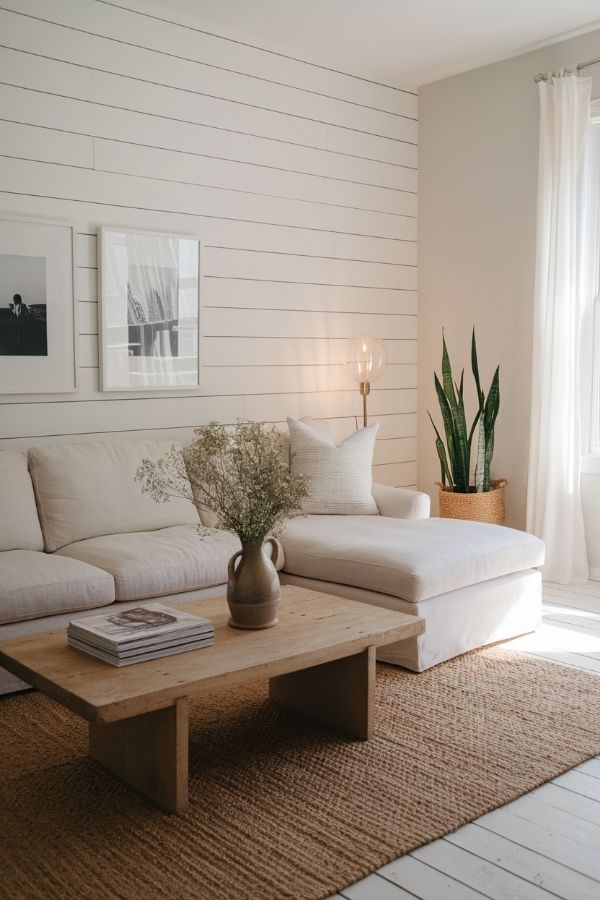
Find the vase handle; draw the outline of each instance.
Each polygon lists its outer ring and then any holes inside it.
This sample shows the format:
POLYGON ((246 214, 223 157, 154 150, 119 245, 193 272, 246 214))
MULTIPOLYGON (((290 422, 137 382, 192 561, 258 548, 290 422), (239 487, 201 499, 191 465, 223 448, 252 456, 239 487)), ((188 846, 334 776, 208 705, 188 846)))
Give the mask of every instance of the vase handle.
POLYGON ((265 541, 265 545, 269 543, 272 545, 272 551, 270 559, 275 567, 278 557, 279 551, 279 546, 277 541, 274 537, 270 537, 265 541))
POLYGON ((236 561, 242 556, 242 550, 239 550, 231 557, 228 563, 228 576, 231 581, 236 571, 235 566, 236 561))

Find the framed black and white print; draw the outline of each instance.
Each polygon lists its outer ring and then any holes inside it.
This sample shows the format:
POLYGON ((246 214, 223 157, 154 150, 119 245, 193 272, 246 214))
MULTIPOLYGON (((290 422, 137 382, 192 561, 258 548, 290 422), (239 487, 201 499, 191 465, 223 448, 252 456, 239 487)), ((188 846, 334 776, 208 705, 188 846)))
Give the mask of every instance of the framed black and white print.
POLYGON ((76 389, 74 274, 74 233, 71 225, 52 221, 0 217, 0 394, 61 392, 70 392, 76 389))
POLYGON ((99 278, 101 390, 108 391, 173 390, 200 387, 200 244, 194 237, 103 227, 99 229, 100 252, 99 278))

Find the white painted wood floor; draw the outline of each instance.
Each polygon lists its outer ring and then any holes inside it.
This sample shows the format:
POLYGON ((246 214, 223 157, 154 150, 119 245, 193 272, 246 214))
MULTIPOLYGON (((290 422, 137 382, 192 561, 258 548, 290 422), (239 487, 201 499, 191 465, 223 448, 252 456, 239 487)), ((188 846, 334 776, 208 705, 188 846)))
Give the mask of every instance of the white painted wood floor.
MULTIPOLYGON (((600 756, 581 765, 526 795, 482 817, 451 834, 402 857, 335 895, 330 900, 465 900, 484 897, 494 900, 540 900, 544 898, 566 898, 570 900, 600 900, 600 756)), ((522 651, 600 675, 600 582, 590 582, 585 586, 567 588, 549 583, 544 586, 544 615, 541 631, 505 644, 522 651)))

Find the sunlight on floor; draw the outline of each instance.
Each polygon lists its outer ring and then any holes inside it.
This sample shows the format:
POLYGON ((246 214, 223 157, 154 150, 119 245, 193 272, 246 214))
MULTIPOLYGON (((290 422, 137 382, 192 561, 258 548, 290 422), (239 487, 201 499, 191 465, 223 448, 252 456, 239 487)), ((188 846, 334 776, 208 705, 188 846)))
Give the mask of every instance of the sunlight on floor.
POLYGON ((513 649, 576 666, 600 673, 600 583, 589 581, 587 585, 571 588, 550 584, 544 584, 543 622, 539 630, 535 633, 518 638, 503 645, 513 649))

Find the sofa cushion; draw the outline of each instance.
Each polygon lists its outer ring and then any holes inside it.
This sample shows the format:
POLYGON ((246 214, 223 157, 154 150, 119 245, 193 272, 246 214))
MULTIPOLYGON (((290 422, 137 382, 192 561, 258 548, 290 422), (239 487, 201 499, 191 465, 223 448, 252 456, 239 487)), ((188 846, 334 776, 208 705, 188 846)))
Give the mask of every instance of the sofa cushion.
POLYGON ((378 514, 378 509, 372 494, 372 465, 374 446, 378 428, 377 424, 369 426, 351 434, 338 445, 330 438, 321 436, 311 425, 292 419, 288 419, 291 449, 291 471, 305 476, 309 494, 302 502, 301 507, 304 513, 345 515, 378 514))
POLYGON ((20 452, 3 449, 0 453, 0 551, 8 551, 17 549, 30 550, 43 550, 43 538, 36 507, 34 491, 28 470, 26 456, 20 452))
POLYGON ((174 499, 160 504, 142 491, 141 486, 135 479, 137 469, 144 458, 158 459, 178 444, 172 441, 133 441, 129 442, 97 442, 44 446, 30 450, 29 459, 46 549, 52 551, 74 542, 102 535, 147 531, 173 526, 199 523, 198 513, 191 499, 174 499))
POLYGON ((542 565, 544 557, 544 543, 534 536, 509 528, 476 522, 446 519, 407 520, 384 517, 305 516, 291 519, 282 537, 285 554, 285 571, 295 575, 354 586, 398 597, 414 603, 473 584, 542 565))
POLYGON ((113 575, 115 582, 116 600, 121 601, 134 600, 197 589, 227 583, 227 565, 230 558, 240 547, 238 538, 224 531, 216 531, 205 537, 200 536, 196 528, 189 526, 165 528, 158 531, 105 536, 75 543, 61 549, 58 553, 79 559, 105 569, 113 575))
POLYGON ((0 624, 21 621, 56 614, 95 608, 113 603, 115 598, 114 583, 111 575, 83 562, 37 551, 13 550, 0 553, 0 624))

